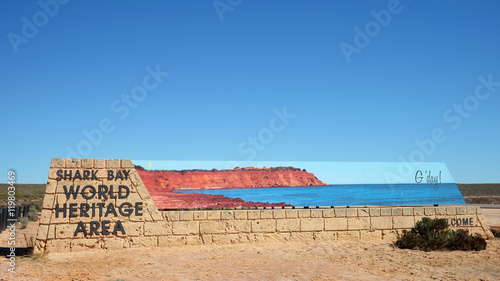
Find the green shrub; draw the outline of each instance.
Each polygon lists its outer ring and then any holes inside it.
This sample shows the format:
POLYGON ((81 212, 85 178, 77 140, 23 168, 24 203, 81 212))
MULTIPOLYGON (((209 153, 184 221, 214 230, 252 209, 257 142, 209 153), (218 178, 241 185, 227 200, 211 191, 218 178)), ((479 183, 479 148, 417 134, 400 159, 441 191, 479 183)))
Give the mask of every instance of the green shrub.
POLYGON ((458 250, 469 251, 473 250, 477 251, 486 249, 486 240, 480 237, 469 235, 467 231, 462 229, 455 230, 448 230, 447 219, 431 219, 424 216, 421 221, 417 222, 415 226, 409 231, 404 230, 402 234, 397 237, 396 246, 403 249, 418 249, 426 251, 437 250, 458 250))

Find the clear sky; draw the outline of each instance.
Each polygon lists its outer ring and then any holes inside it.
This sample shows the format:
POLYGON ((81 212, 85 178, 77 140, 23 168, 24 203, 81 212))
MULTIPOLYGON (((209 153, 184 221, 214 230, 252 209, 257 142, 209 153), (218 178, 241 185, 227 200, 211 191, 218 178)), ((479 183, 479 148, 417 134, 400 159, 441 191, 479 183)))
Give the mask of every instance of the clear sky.
POLYGON ((417 166, 419 162, 445 162, 455 182, 472 183, 500 182, 500 129, 500 35, 500 1, 263 1, 231 0, 209 1, 41 1, 0 1, 1 120, 0 182, 7 182, 7 170, 16 169, 19 183, 46 183, 51 157, 114 158, 165 160, 395 162, 417 166))

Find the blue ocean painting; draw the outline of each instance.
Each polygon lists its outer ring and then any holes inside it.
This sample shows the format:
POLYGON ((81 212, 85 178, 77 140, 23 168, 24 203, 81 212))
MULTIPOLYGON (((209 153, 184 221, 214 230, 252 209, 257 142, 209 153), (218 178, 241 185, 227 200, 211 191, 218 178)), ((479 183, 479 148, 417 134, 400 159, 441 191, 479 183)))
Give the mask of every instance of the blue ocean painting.
POLYGON ((418 205, 441 204, 466 204, 456 184, 452 183, 443 183, 438 185, 432 184, 350 184, 319 186, 297 187, 244 188, 242 189, 220 189, 177 191, 175 192, 194 193, 200 193, 218 195, 234 198, 240 198, 247 201, 270 203, 278 203, 283 202, 296 206, 353 206, 376 205, 418 205))

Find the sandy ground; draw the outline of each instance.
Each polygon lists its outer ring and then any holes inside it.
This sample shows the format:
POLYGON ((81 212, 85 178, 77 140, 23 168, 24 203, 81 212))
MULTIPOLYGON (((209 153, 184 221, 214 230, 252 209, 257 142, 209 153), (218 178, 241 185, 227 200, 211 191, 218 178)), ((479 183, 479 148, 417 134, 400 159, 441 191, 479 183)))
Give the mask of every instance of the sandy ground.
MULTIPOLYGON (((488 240, 487 250, 477 252, 426 252, 396 249, 391 242, 379 240, 369 241, 344 241, 282 242, 222 245, 181 246, 151 249, 129 249, 117 251, 96 251, 62 254, 52 254, 40 260, 34 260, 24 257, 18 257, 15 274, 9 273, 7 260, 4 253, 0 260, 0 280, 142 280, 146 279, 153 280, 500 280, 500 239, 488 240)), ((491 226, 500 226, 500 210, 482 209, 491 226)), ((31 222, 27 229, 18 231, 17 235, 19 244, 23 245, 24 235, 35 235, 37 224, 31 222)), ((7 247, 8 231, 0 234, 0 247, 7 247)))

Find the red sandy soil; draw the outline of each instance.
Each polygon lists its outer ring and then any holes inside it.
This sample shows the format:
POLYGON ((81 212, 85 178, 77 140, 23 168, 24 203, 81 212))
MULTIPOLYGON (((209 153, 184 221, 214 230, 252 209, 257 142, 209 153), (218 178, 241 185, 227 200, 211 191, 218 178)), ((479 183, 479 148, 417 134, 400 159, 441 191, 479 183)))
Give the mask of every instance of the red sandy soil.
POLYGON ((239 198, 231 198, 220 195, 215 195, 196 193, 175 193, 176 190, 205 189, 226 188, 224 189, 245 188, 280 187, 291 186, 323 186, 325 184, 316 178, 313 174, 306 171, 290 167, 266 168, 247 168, 228 170, 214 170, 210 171, 204 170, 170 171, 166 170, 156 171, 149 171, 139 166, 135 166, 137 171, 153 199, 159 209, 210 208, 259 207, 275 207, 290 206, 283 202, 279 203, 257 202, 245 201, 239 198))

